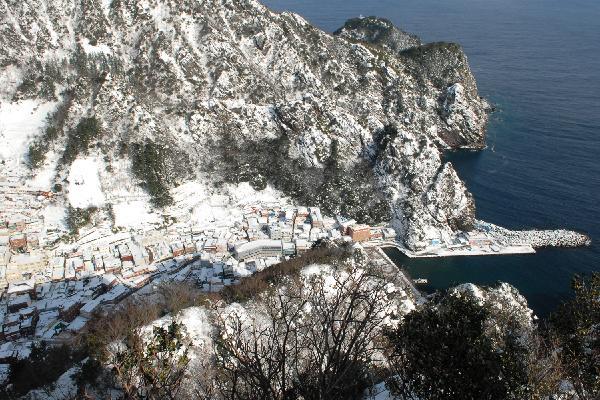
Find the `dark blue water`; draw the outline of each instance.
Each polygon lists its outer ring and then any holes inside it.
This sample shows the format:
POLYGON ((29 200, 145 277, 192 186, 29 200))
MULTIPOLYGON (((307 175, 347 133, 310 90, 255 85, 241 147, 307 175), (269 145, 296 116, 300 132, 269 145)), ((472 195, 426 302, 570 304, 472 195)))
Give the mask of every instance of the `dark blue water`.
POLYGON ((596 0, 338 0, 265 0, 272 9, 296 11, 321 29, 332 32, 350 17, 374 15, 387 17, 403 29, 417 34, 425 41, 456 41, 464 46, 481 93, 500 109, 492 118, 489 128, 488 150, 482 152, 454 154, 449 157, 476 198, 479 218, 511 228, 537 227, 542 228, 566 227, 586 232, 596 241, 592 248, 571 250, 545 250, 531 256, 483 257, 417 261, 400 260, 414 277, 427 277, 433 290, 466 281, 490 285, 500 280, 510 282, 520 289, 538 314, 545 315, 570 293, 569 284, 573 273, 584 274, 600 270, 600 116, 600 1, 596 0))

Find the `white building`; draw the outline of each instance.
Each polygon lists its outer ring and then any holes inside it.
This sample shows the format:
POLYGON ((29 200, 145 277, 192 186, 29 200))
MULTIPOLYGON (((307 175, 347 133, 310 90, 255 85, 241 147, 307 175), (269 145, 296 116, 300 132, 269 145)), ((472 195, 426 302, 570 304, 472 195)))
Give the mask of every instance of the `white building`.
POLYGON ((241 261, 252 258, 281 257, 282 255, 283 245, 280 240, 276 240, 262 239, 235 246, 234 251, 237 260, 241 261))

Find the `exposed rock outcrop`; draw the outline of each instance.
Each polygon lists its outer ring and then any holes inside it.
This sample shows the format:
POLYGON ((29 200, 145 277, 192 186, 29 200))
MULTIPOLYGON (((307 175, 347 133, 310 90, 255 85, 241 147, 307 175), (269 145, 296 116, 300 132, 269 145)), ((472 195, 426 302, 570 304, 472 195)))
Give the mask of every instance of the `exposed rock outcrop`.
POLYGON ((418 46, 422 45, 420 38, 416 35, 405 32, 394 26, 392 22, 384 18, 370 17, 364 18, 354 18, 347 21, 343 27, 334 32, 335 35, 359 42, 366 42, 378 45, 388 51, 396 53, 418 46))

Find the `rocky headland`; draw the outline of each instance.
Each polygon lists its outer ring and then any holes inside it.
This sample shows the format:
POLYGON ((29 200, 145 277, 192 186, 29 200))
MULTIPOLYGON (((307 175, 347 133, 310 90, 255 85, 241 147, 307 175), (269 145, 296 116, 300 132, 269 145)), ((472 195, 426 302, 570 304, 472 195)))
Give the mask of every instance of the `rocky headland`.
POLYGON ((38 176, 61 197, 68 198, 69 179, 77 159, 84 157, 97 169, 104 201, 94 206, 110 207, 119 200, 139 197, 140 188, 151 197, 154 207, 160 210, 172 201, 171 189, 188 181, 201 181, 217 187, 229 183, 249 182, 258 190, 270 185, 301 204, 319 205, 328 215, 343 214, 366 223, 390 223, 408 249, 426 240, 474 228, 475 209, 474 199, 442 153, 450 149, 483 149, 490 105, 480 97, 465 52, 455 43, 424 43, 416 36, 397 29, 390 21, 375 17, 352 19, 332 35, 321 31, 294 13, 275 13, 255 0, 215 0, 195 1, 151 0, 143 2, 131 0, 108 1, 26 0, 18 3, 0 3, 4 23, 0 27, 0 107, 17 114, 33 111, 41 123, 0 136, 0 145, 11 150, 1 153, 4 175, 23 180, 38 176))

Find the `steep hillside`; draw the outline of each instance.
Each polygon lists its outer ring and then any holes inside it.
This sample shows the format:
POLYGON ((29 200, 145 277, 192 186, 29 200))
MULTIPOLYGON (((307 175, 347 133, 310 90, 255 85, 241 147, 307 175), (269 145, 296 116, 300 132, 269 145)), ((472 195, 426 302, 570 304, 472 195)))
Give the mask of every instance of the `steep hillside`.
POLYGON ((81 0, 26 0, 0 2, 0 112, 33 120, 27 129, 15 129, 17 123, 0 126, 0 147, 12 149, 1 153, 5 176, 39 175, 43 185, 77 189, 68 181, 72 162, 83 157, 93 158, 107 204, 145 192, 151 195, 156 208, 170 204, 170 189, 186 181, 197 180, 217 185, 228 182, 250 181, 258 189, 269 183, 302 203, 320 205, 328 214, 341 212, 365 222, 391 221, 409 247, 426 238, 473 225, 474 202, 450 164, 444 164, 440 152, 449 148, 483 148, 488 104, 478 97, 475 82, 460 46, 445 44, 421 45, 417 37, 402 34, 385 21, 378 23, 392 32, 383 36, 365 34, 361 20, 346 25, 337 37, 316 29, 296 14, 272 12, 255 0, 81 0))

